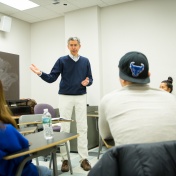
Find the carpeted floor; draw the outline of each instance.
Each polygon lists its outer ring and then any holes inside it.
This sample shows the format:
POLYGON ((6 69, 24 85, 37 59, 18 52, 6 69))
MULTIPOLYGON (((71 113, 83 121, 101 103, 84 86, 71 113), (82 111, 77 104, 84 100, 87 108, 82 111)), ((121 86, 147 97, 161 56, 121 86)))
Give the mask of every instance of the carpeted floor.
MULTIPOLYGON (((71 162, 73 170, 73 174, 71 175, 75 176, 87 176, 88 172, 83 170, 80 166, 79 159, 80 161, 80 158, 78 154, 79 153, 70 153, 71 162)), ((98 147, 95 148, 90 150, 89 151, 89 157, 88 159, 92 167, 93 167, 98 160, 97 158, 98 152, 98 147)), ((71 176, 70 172, 64 172, 66 173, 61 172, 60 167, 61 169, 61 158, 58 153, 57 156, 57 161, 58 171, 59 175, 64 176, 71 176)), ((48 161, 44 161, 44 157, 39 157, 39 165, 41 165, 49 167, 49 155, 48 157, 48 161)), ((100 157, 101 157, 101 155, 108 149, 104 146, 103 146, 100 157)), ((33 161, 35 165, 36 163, 35 158, 33 161)))

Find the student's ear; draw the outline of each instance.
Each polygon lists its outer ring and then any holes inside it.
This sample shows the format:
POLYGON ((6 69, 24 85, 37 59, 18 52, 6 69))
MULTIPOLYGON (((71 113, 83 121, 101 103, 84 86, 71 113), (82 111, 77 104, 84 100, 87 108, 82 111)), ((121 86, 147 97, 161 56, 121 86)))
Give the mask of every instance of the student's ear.
POLYGON ((126 81, 120 78, 120 82, 122 87, 126 85, 126 81))
POLYGON ((149 71, 148 74, 149 78, 151 75, 151 73, 149 71))
POLYGON ((168 88, 169 92, 170 94, 171 92, 171 88, 168 88))

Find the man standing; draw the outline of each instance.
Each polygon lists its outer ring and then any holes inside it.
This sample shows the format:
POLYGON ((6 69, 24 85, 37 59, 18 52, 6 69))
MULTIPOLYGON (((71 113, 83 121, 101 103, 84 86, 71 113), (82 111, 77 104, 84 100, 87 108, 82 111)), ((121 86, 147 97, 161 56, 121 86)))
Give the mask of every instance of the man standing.
MULTIPOLYGON (((59 108, 60 116, 70 119, 72 115, 73 107, 75 107, 75 111, 77 131, 79 135, 77 144, 78 152, 81 158, 80 162, 82 168, 86 171, 90 171, 91 167, 88 160, 87 161, 88 155, 88 151, 87 128, 88 130, 87 123, 87 111, 86 86, 90 86, 93 82, 90 63, 88 59, 78 54, 80 47, 81 47, 79 38, 75 37, 70 37, 68 40, 68 49, 70 50, 70 54, 59 58, 54 65, 50 73, 48 74, 38 69, 33 63, 30 67, 31 70, 39 76, 45 81, 49 83, 55 82, 61 73, 61 80, 59 86, 59 108)), ((61 172, 68 172, 69 170, 68 159, 66 153, 65 147, 61 147, 60 150, 62 158, 62 163, 61 172)), ((70 123, 62 123, 61 132, 70 132, 70 123)))

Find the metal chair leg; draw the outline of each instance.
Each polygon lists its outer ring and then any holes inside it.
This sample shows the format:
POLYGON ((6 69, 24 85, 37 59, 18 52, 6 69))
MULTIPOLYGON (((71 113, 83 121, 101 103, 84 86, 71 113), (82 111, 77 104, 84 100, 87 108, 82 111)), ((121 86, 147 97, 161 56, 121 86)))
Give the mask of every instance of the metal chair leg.
MULTIPOLYGON (((53 161, 52 154, 49 162, 49 169, 51 169, 53 161)), ((61 144, 57 146, 56 157, 57 155, 57 153, 59 149, 59 147, 64 145, 66 144, 61 144)))
POLYGON ((57 164, 56 153, 56 149, 53 153, 52 151, 53 164, 53 176, 58 176, 57 164))
POLYGON ((73 172, 70 158, 70 152, 69 151, 67 141, 65 144, 67 153, 68 161, 70 169, 70 173, 73 174, 73 172))
POLYGON ((100 153, 102 149, 103 142, 101 136, 99 134, 99 146, 97 159, 99 159, 100 155, 100 153))
POLYGON ((39 161, 37 156, 36 161, 36 165, 39 166, 39 161))
POLYGON ((49 168, 50 170, 53 162, 52 154, 49 162, 49 168))

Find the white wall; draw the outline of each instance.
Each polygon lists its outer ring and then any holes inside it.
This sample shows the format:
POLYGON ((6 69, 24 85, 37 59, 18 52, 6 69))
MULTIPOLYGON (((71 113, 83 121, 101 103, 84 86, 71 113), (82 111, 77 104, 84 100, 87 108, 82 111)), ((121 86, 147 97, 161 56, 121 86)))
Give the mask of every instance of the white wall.
MULTIPOLYGON (((60 18, 58 18, 33 24, 31 30, 31 63, 35 64, 38 68, 47 73, 49 73, 57 59, 61 56, 65 55, 65 42, 64 44, 65 38, 64 17, 60 18)), ((31 73, 31 94, 33 98, 34 96, 38 104, 39 103, 48 103, 55 107, 54 108, 58 107, 58 92, 59 82, 59 78, 58 81, 51 84, 44 82, 42 79, 32 72, 31 73)))
MULTIPOLYGON (((99 35, 98 30, 99 26, 97 25, 99 20, 98 17, 99 11, 99 7, 92 7, 87 9, 76 11, 68 13, 64 17, 42 22, 33 24, 31 30, 31 53, 32 63, 36 64, 40 69, 47 73, 49 73, 54 64, 58 58, 69 53, 67 46, 67 39, 72 36, 76 36, 80 38, 81 42, 81 48, 79 54, 89 58, 91 64, 94 82, 93 85, 87 88, 87 103, 91 105, 98 105, 100 99, 99 76, 99 46, 98 37, 99 35), (86 23, 86 21, 90 21, 92 18, 91 23, 86 23)), ((32 97, 35 97, 38 103, 47 102, 51 104, 55 107, 58 107, 58 95, 60 77, 55 83, 48 84, 32 73, 32 90, 32 97)))
POLYGON ((90 7, 92 8, 83 9, 76 11, 68 13, 65 16, 65 36, 67 40, 70 36, 77 36, 80 38, 81 42, 81 48, 79 54, 86 57, 90 60, 93 78, 93 83, 91 86, 87 87, 87 103, 90 105, 97 105, 99 104, 100 96, 100 83, 99 64, 100 60, 99 47, 99 28, 98 23, 100 19, 99 15, 100 11, 98 7, 90 7))
POLYGON ((120 88, 120 84, 118 81, 118 62, 122 55, 130 51, 140 51, 144 53, 148 58, 150 64, 151 80, 151 85, 154 86, 159 87, 161 81, 167 79, 169 75, 173 77, 174 83, 175 88, 173 93, 175 94, 176 90, 175 81, 176 83, 176 72, 175 72, 176 54, 176 1, 172 0, 144 0, 142 1, 130 2, 102 9, 101 12, 102 55, 103 65, 102 77, 103 81, 102 90, 103 88, 103 94, 105 94, 116 88, 120 88))
MULTIPOLYGON (((10 32, 6 32, 0 31, 0 51, 19 55, 20 73, 20 97, 23 98, 31 98, 31 78, 29 68, 28 70, 29 66, 31 57, 31 31, 30 24, 20 20, 14 18, 13 17, 11 26, 11 30, 10 32)), ((1 17, 4 14, 0 14, 1 17)))
MULTIPOLYGON (((11 33, 5 34, 0 31, 0 45, 1 51, 20 55, 20 96, 34 98, 38 102, 47 102, 51 104, 56 108, 58 105, 58 95, 57 97, 59 79, 56 83, 48 84, 43 81, 29 70, 30 63, 34 63, 42 70, 49 73, 57 58, 68 53, 66 40, 71 36, 76 36, 80 37, 82 46, 80 50, 80 54, 89 58, 91 63, 94 80, 93 85, 88 88, 88 103, 91 105, 98 105, 100 98, 105 94, 112 90, 120 87, 118 75, 118 61, 126 52, 134 50, 143 52, 148 58, 150 63, 151 81, 151 86, 159 87, 160 82, 169 76, 173 76, 175 86, 176 78, 175 66, 176 50, 176 0, 140 0, 102 8, 94 7, 83 9, 65 14, 65 17, 58 18, 33 24, 32 25, 13 18, 11 33)), ((174 88, 174 94, 176 94, 176 86, 174 88)))

